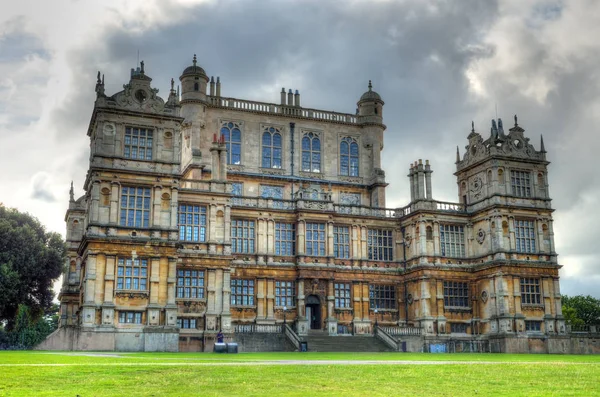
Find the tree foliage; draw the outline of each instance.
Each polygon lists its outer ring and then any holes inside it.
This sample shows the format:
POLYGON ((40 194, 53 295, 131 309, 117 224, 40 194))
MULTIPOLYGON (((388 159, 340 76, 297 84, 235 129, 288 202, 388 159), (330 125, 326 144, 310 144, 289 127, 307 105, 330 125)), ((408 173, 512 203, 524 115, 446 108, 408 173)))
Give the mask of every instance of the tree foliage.
POLYGON ((563 314, 568 324, 573 326, 590 325, 595 325, 600 324, 600 299, 596 299, 589 295, 587 296, 580 295, 572 296, 562 295, 562 304, 563 314))
POLYGON ((66 258, 66 246, 63 239, 58 233, 47 232, 38 220, 30 215, 0 205, 0 320, 7 323, 6 330, 9 331, 19 323, 17 316, 19 305, 27 305, 27 315, 35 321, 43 315, 52 305, 53 295, 52 284, 61 274, 66 258))

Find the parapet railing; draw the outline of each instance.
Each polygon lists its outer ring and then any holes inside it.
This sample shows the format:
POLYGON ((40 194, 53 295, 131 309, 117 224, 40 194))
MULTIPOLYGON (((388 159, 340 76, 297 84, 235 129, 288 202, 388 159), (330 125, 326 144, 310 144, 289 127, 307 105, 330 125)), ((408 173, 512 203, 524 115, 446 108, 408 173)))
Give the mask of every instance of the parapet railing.
POLYGON ((422 328, 418 327, 412 327, 390 326, 381 326, 377 328, 379 328, 387 334, 391 336, 420 336, 422 333, 422 328))
POLYGON ((353 205, 349 205, 335 204, 333 205, 335 213, 352 215, 371 216, 378 217, 393 218, 398 217, 399 212, 395 209, 380 208, 363 206, 353 205))
POLYGON ((283 329, 281 324, 234 324, 234 332, 237 333, 281 333, 283 329))
POLYGON ((585 325, 577 326, 567 325, 567 332, 569 333, 584 334, 592 334, 599 333, 600 331, 600 325, 585 325))
POLYGON ((209 97, 211 105, 233 109, 269 113, 273 113, 320 120, 354 124, 356 124, 358 119, 356 115, 313 109, 284 105, 245 100, 235 98, 217 97, 209 97))

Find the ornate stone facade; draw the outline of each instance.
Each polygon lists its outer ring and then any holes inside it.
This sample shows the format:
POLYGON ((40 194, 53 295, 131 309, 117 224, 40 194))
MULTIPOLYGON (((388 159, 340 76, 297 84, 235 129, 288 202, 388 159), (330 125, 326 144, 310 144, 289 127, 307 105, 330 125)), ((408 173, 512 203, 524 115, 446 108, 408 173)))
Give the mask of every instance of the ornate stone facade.
POLYGON ((69 264, 60 296, 62 328, 75 327, 86 344, 70 344, 71 348, 133 350, 207 350, 218 329, 235 338, 235 332, 289 322, 302 335, 312 328, 338 333, 371 333, 376 322, 379 326, 421 329, 407 334, 438 340, 451 337, 470 341, 509 336, 521 338, 559 336, 566 332, 562 313, 545 150, 535 150, 516 121, 506 135, 500 120, 494 122, 488 140, 472 129, 464 155, 457 154, 458 203, 439 202, 432 198, 431 164, 417 160, 409 169, 411 202, 403 208, 386 209, 386 176, 380 166, 384 131, 382 98, 371 88, 360 98, 356 114, 344 114, 301 107, 300 94, 282 91, 279 105, 222 97, 220 79, 209 78, 195 60, 180 76, 182 93, 172 85, 167 102, 160 98, 142 67, 132 71, 124 90, 109 97, 104 92, 104 78, 98 77, 96 102, 88 130, 91 144, 90 164, 82 198, 75 200, 73 189, 66 217, 69 264))

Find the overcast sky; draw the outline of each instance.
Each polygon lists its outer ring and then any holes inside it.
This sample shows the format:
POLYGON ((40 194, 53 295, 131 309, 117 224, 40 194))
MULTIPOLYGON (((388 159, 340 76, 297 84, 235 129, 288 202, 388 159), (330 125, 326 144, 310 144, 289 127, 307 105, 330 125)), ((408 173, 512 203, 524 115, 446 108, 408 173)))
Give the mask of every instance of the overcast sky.
POLYGON ((352 113, 370 78, 385 102, 384 121, 387 126, 382 164, 387 171, 389 207, 404 206, 409 202, 408 164, 420 158, 431 160, 433 169, 433 193, 437 200, 457 201, 456 181, 453 175, 457 144, 463 154, 472 121, 486 139, 495 113, 509 125, 515 112, 537 150, 543 133, 550 166, 549 179, 554 212, 556 249, 560 256, 562 293, 600 295, 600 202, 600 180, 595 164, 600 148, 600 3, 596 0, 547 1, 501 0, 426 1, 422 0, 388 1, 240 1, 149 0, 133 1, 22 0, 1 5, 0 27, 0 202, 37 216, 49 229, 63 233, 70 180, 74 180, 76 195, 81 195, 89 157, 89 142, 86 132, 93 106, 96 71, 104 72, 107 95, 115 94, 129 79, 129 69, 136 66, 138 53, 161 96, 167 98, 170 78, 177 79, 195 54, 207 74, 222 77, 222 95, 278 103, 281 87, 300 90, 303 106, 352 113))

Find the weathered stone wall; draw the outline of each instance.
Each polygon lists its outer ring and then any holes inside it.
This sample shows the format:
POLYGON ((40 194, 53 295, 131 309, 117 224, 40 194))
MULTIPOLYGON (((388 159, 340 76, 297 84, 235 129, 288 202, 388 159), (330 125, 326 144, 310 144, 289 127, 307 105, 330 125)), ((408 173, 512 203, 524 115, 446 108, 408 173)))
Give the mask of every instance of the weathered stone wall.
POLYGON ((286 336, 282 333, 278 334, 274 333, 256 333, 254 334, 246 333, 238 334, 233 336, 233 342, 238 343, 238 352, 247 352, 292 351, 296 349, 288 342, 286 336))

